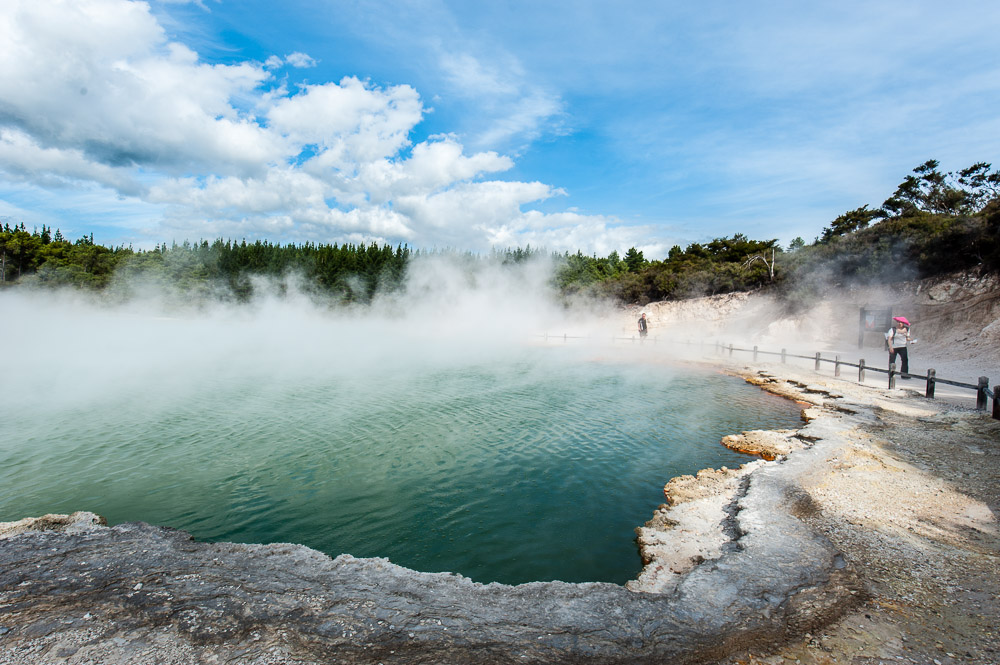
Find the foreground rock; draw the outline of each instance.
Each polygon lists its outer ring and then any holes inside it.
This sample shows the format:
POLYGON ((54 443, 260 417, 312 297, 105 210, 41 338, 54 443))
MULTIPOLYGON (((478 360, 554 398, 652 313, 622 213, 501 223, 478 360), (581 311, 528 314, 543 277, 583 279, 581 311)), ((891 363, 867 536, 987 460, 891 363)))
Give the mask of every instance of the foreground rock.
MULTIPOLYGON (((756 527, 736 550, 691 572, 668 594, 634 593, 613 584, 538 583, 518 586, 480 585, 456 575, 417 573, 378 559, 330 558, 302 546, 197 543, 182 532, 135 523, 104 527, 97 516, 77 513, 73 519, 51 517, 0 541, 0 661, 7 663, 85 662, 117 663, 260 662, 388 663, 397 662, 529 663, 534 662, 696 662, 714 659, 747 643, 772 641, 826 622, 851 603, 857 592, 853 578, 830 543, 788 520, 779 526, 797 530, 795 539, 756 527)), ((776 487, 759 501, 776 499, 782 491, 776 487)))

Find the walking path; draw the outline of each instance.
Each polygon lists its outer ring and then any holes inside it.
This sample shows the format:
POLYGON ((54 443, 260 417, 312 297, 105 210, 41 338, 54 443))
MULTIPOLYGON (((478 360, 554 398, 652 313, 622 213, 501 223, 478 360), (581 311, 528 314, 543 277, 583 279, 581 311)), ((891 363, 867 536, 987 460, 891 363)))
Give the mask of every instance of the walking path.
POLYGON ((928 400, 909 388, 891 390, 868 381, 863 384, 789 365, 725 363, 726 369, 754 380, 772 376, 783 384, 842 393, 847 401, 871 404, 875 418, 856 427, 847 435, 849 443, 832 451, 801 480, 811 507, 800 516, 809 524, 828 537, 860 576, 869 595, 865 602, 833 624, 808 634, 767 655, 746 650, 725 662, 749 665, 807 665, 899 663, 995 665, 1000 662, 1000 535, 1000 422, 972 409, 967 394, 940 391, 938 400, 928 400))

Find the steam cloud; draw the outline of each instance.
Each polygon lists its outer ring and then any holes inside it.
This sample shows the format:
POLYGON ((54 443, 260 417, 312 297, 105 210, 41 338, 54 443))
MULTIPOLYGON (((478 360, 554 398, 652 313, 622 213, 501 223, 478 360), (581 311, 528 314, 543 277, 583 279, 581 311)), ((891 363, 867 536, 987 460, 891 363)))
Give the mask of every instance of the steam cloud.
POLYGON ((90 401, 142 391, 154 402, 223 373, 265 382, 296 381, 311 375, 330 372, 362 379, 371 372, 404 372, 436 365, 506 358, 552 332, 589 336, 595 327, 614 325, 613 308, 603 303, 581 303, 567 307, 548 286, 552 266, 545 260, 517 266, 471 265, 457 258, 421 257, 412 262, 404 291, 377 296, 371 306, 331 306, 293 287, 282 290, 267 280, 255 283, 257 296, 247 305, 202 299, 184 300, 148 285, 130 285, 135 298, 117 302, 82 296, 80 292, 18 289, 0 292, 5 348, 17 351, 8 355, 0 396, 6 404, 24 409, 45 405, 84 405, 90 401))

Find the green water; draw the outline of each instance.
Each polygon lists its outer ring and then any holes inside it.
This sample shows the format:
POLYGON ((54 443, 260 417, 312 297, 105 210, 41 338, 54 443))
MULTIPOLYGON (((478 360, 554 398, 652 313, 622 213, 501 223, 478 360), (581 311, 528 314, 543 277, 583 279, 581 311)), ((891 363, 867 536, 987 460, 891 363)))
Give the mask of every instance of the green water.
MULTIPOLYGON (((299 542, 333 556, 386 557, 398 564, 423 571, 455 571, 481 582, 517 583, 542 580, 626 582, 641 569, 633 534, 662 502, 662 487, 669 478, 708 467, 735 466, 750 460, 719 445, 721 436, 747 429, 797 426, 799 408, 728 376, 687 372, 661 365, 567 361, 551 350, 533 349, 498 363, 466 361, 436 367, 432 362, 404 372, 373 366, 363 372, 297 367, 269 378, 268 372, 171 373, 161 381, 147 373, 121 390, 90 395, 85 371, 52 380, 80 384, 39 405, 9 389, 2 392, 10 410, 0 419, 0 520, 83 509, 105 515, 111 524, 135 520, 184 529, 203 541, 299 542)), ((166 376, 165 364, 153 368, 166 376)))

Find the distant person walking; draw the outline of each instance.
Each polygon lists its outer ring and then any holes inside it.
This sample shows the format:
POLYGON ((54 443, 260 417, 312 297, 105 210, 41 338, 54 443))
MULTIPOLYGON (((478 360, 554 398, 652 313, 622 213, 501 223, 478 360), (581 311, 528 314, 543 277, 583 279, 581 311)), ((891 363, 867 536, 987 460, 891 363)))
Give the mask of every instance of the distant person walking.
POLYGON ((640 337, 643 338, 647 336, 648 330, 647 322, 646 318, 646 314, 643 312, 638 320, 638 329, 640 337))
MULTIPOLYGON (((908 345, 914 343, 910 336, 910 322, 904 317, 893 317, 894 326, 885 335, 887 348, 889 352, 889 365, 895 362, 897 356, 900 357, 901 366, 900 371, 904 374, 909 373, 908 360, 908 345)), ((911 377, 903 376, 904 381, 911 377)))

